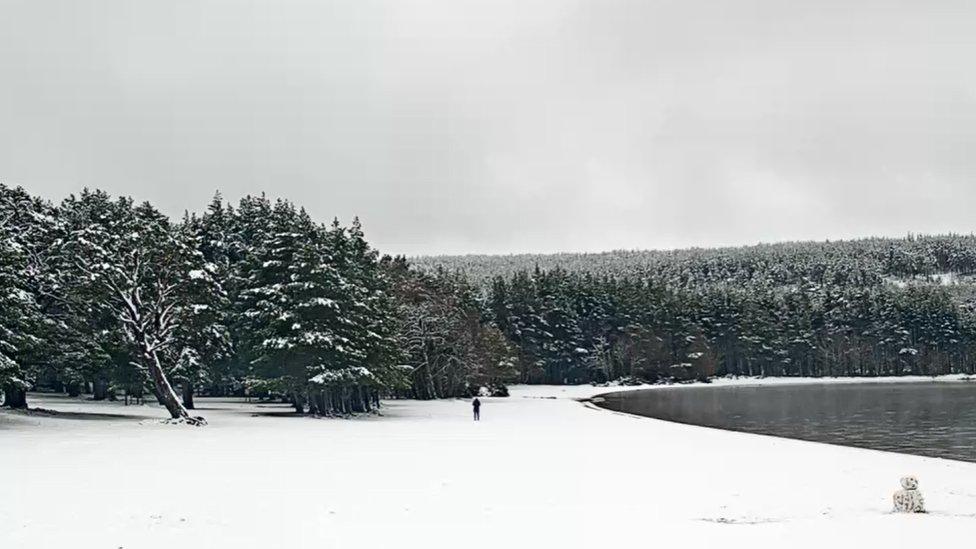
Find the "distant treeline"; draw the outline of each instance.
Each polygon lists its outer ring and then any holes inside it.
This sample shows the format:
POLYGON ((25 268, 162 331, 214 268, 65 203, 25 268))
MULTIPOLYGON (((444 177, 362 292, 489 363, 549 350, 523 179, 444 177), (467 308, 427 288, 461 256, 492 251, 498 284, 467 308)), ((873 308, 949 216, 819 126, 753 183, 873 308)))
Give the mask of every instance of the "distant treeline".
POLYGON ((588 383, 629 377, 647 381, 703 379, 718 375, 782 375, 795 376, 972 373, 976 330, 971 273, 976 272, 976 237, 955 235, 657 252, 418 258, 380 256, 367 242, 359 223, 322 225, 290 202, 250 196, 231 206, 218 195, 204 211, 173 222, 150 205, 89 190, 54 205, 17 188, 0 185, 0 386, 6 406, 25 407, 28 389, 91 393, 94 399, 141 398, 147 393, 167 407, 173 416, 192 423, 193 394, 286 398, 301 412, 328 415, 369 411, 381 396, 435 398, 469 395, 482 390, 503 393, 505 383, 588 383))
POLYGON ((976 269, 976 237, 952 235, 814 243, 789 243, 724 249, 579 254, 435 257, 415 259, 416 266, 427 272, 462 272, 485 288, 485 314, 518 350, 520 378, 525 382, 568 383, 603 381, 631 375, 649 381, 711 377, 715 375, 837 376, 922 375, 973 373, 976 356, 976 322, 973 273, 976 269))

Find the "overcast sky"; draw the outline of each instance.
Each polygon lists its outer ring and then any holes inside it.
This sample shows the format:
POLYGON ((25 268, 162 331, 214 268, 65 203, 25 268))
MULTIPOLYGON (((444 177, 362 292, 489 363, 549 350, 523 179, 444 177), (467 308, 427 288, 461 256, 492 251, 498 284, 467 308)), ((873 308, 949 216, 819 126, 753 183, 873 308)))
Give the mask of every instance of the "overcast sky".
POLYGON ((970 1, 748 0, 551 0, 394 0, 298 1, 0 0, 0 180, 57 200, 88 185, 150 201, 172 215, 203 208, 218 188, 230 199, 262 191, 296 201, 320 219, 362 217, 369 238, 384 252, 418 254, 659 248, 928 232, 972 232, 976 225, 976 3, 970 1))

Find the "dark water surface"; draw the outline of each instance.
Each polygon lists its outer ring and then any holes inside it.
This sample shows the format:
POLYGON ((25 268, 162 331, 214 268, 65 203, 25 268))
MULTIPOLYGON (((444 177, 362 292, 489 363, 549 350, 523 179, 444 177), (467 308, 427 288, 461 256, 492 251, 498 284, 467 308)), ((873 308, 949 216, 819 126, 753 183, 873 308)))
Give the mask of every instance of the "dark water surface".
POLYGON ((878 383, 747 386, 713 386, 666 388, 607 394, 598 404, 608 409, 677 422, 754 433, 912 454, 976 462, 976 382, 924 382, 920 383, 878 383))

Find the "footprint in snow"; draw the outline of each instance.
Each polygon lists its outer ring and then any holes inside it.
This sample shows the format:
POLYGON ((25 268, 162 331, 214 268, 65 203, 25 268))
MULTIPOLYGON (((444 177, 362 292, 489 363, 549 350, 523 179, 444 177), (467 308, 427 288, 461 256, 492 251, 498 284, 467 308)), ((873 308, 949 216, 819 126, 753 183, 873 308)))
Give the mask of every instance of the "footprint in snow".
POLYGON ((755 525, 784 522, 780 519, 759 517, 742 517, 738 518, 718 517, 716 518, 700 518, 699 521, 719 524, 734 525, 755 525))

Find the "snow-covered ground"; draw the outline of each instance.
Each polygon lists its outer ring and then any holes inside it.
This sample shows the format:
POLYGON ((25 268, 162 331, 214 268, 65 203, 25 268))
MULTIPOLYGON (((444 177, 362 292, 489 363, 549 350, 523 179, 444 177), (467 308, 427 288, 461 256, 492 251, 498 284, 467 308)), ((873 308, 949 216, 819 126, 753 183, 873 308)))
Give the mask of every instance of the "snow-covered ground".
POLYGON ((484 399, 481 423, 471 421, 468 401, 388 401, 382 416, 341 421, 291 417, 286 406, 247 404, 233 400, 199 399, 200 411, 211 423, 202 429, 144 421, 164 415, 160 409, 35 395, 32 405, 65 412, 53 417, 0 412, 0 548, 333 548, 664 547, 882 547, 963 546, 976 532, 976 465, 686 426, 598 410, 573 400, 613 389, 585 387, 517 387, 508 399, 484 399), (905 474, 917 474, 932 513, 916 516, 890 514, 891 494, 905 474))

